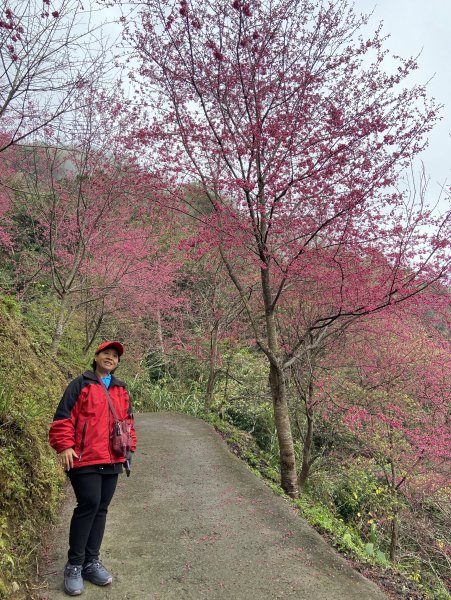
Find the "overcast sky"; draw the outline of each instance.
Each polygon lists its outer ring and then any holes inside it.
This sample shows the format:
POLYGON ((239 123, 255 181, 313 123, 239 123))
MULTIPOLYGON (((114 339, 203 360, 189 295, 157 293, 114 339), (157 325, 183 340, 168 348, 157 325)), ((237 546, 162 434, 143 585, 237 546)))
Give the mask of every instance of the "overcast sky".
MULTIPOLYGON (((374 29, 381 20, 384 24, 383 31, 391 36, 385 46, 393 53, 404 57, 415 56, 420 52, 419 67, 413 77, 416 82, 423 83, 433 77, 428 87, 429 95, 435 97, 438 102, 444 106, 441 112, 442 119, 435 127, 429 137, 429 147, 421 156, 426 172, 431 178, 429 196, 431 200, 439 193, 440 187, 447 180, 448 188, 451 183, 451 15, 451 0, 355 0, 356 12, 374 12, 371 21, 374 29)), ((442 201, 441 206, 449 209, 442 201)))

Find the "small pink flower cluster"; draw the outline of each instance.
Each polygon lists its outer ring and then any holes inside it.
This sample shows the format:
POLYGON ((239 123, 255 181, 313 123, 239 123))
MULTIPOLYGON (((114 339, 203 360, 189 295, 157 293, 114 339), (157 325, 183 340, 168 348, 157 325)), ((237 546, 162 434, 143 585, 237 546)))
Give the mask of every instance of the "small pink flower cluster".
POLYGON ((235 0, 232 4, 232 6, 235 10, 240 11, 242 10, 243 14, 248 17, 252 16, 252 13, 250 9, 248 4, 244 4, 239 0, 235 0))
POLYGON ((188 8, 187 1, 185 0, 181 0, 180 4, 180 8, 179 12, 181 16, 187 17, 188 15, 188 8))

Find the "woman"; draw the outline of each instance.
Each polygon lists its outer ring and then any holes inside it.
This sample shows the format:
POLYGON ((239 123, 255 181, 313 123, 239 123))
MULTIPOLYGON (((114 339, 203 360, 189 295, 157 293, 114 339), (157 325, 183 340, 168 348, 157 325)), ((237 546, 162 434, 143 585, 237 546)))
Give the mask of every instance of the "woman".
POLYGON ((83 590, 83 578, 102 586, 112 583, 112 576, 98 559, 104 532, 108 507, 115 491, 118 475, 123 469, 123 462, 131 463, 131 453, 136 449, 136 437, 130 400, 124 383, 116 378, 113 374, 125 349, 119 341, 106 341, 96 349, 91 371, 87 371, 70 383, 65 392, 56 411, 49 435, 50 444, 58 454, 58 461, 68 474, 77 500, 70 526, 68 560, 64 572, 64 589, 68 595, 80 595, 83 590), (131 441, 127 456, 114 454, 111 438, 114 420, 108 397, 108 393, 118 420, 127 420, 130 425, 131 441))

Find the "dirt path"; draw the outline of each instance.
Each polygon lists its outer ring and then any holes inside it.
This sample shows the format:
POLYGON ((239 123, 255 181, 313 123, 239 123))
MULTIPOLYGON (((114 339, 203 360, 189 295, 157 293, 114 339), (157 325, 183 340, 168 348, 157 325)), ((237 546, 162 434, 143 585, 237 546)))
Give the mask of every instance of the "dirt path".
MULTIPOLYGON (((229 452, 219 435, 205 422, 180 414, 138 414, 136 424, 139 440, 131 478, 122 475, 110 509, 101 558, 116 577, 110 587, 100 588, 86 583, 84 596, 91 599, 136 600, 266 600, 285 599, 308 600, 382 600, 386 597, 377 587, 356 572, 324 542, 316 532, 294 513, 285 500, 275 495, 238 459, 229 452)), ((48 581, 48 595, 42 596, 52 600, 67 598, 62 589, 61 573, 65 562, 68 524, 73 506, 73 498, 71 493, 68 502, 63 508, 61 523, 55 530, 48 559, 41 567, 41 575, 48 581)))

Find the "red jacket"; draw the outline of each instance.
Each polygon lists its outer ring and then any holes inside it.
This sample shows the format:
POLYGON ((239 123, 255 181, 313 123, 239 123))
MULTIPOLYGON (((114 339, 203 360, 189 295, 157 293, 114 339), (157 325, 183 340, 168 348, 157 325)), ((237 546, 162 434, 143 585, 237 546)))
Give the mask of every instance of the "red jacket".
MULTIPOLYGON (((87 371, 69 384, 59 404, 50 428, 49 439, 51 446, 59 453, 68 448, 74 448, 79 458, 74 460, 74 468, 98 464, 122 463, 124 459, 113 454, 112 450, 110 433, 113 428, 113 418, 105 391, 95 373, 87 371)), ((130 400, 124 383, 113 376, 108 391, 119 420, 127 419, 131 422, 132 451, 136 450, 136 434, 133 423, 133 415, 130 400)))

